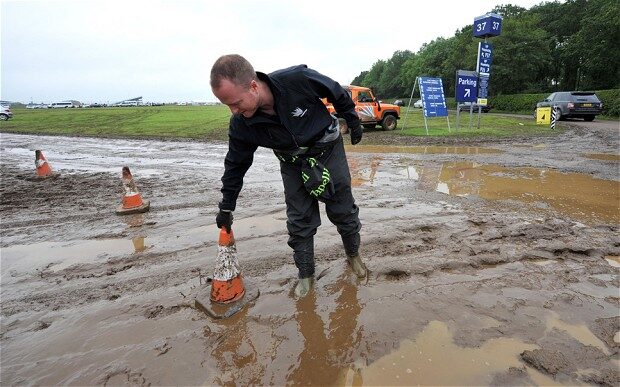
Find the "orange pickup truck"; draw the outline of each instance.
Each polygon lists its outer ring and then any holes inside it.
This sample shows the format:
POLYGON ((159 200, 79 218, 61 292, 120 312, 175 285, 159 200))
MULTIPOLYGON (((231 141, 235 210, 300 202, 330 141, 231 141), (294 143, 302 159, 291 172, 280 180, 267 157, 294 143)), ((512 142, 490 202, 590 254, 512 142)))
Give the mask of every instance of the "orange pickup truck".
MULTIPOLYGON (((373 94, 369 88, 359 86, 350 85, 342 87, 350 93, 350 95, 355 104, 355 109, 361 121, 364 128, 369 129, 375 128, 378 124, 385 130, 394 130, 397 125, 397 121, 400 117, 400 107, 396 105, 381 103, 373 94)), ((323 100, 331 114, 335 113, 333 106, 325 99, 323 100)))

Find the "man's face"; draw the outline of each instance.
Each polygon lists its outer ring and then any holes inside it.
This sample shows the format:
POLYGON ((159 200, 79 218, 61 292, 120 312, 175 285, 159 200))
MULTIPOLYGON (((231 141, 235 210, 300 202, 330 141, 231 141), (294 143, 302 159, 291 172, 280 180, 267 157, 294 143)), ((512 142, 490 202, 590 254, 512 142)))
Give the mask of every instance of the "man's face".
POLYGON ((237 85, 227 79, 222 79, 218 88, 212 90, 215 96, 224 104, 228 106, 233 114, 240 114, 247 118, 249 118, 253 116, 259 107, 259 100, 258 85, 256 81, 252 80, 249 86, 243 86, 237 85))

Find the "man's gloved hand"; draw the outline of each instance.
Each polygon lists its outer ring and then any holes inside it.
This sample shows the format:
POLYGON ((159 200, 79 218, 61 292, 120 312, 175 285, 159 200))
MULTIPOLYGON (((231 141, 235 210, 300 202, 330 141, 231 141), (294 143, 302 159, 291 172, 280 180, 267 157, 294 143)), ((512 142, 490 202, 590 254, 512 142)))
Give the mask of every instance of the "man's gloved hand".
POLYGON ((355 128, 349 127, 349 129, 351 137, 351 144, 354 145, 360 142, 362 138, 363 134, 363 131, 361 125, 356 126, 355 128))
POLYGON ((225 228, 228 234, 231 230, 231 226, 233 222, 233 216, 232 211, 226 210, 220 210, 217 216, 216 217, 216 223, 218 228, 226 227, 225 228))

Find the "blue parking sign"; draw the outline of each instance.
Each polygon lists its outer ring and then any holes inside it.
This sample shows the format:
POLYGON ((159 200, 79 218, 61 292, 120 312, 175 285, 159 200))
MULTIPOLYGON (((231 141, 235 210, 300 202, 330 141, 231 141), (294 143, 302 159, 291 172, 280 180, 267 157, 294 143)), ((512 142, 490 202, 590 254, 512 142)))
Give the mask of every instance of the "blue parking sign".
POLYGON ((456 102, 476 102, 478 97, 478 74, 474 71, 458 70, 456 78, 456 93, 455 98, 456 102))

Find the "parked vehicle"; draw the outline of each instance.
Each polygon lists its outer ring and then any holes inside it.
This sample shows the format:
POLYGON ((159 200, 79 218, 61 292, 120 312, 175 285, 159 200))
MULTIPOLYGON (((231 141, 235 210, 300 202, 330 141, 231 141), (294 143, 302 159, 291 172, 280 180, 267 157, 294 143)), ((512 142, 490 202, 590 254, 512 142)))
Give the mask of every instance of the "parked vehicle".
POLYGON ((415 102, 414 101, 413 107, 416 108, 423 108, 423 103, 421 99, 420 99, 415 102))
MULTIPOLYGON (((545 100, 537 103, 535 108, 544 107, 558 107, 557 111, 558 115, 556 119, 561 120, 567 118, 582 118, 586 121, 593 121, 596 115, 602 114, 603 104, 594 92, 573 91, 571 92, 558 92, 550 94, 545 100)), ((535 110, 534 115, 537 115, 535 110)))
POLYGON ((13 114, 9 107, 10 106, 0 105, 0 120, 5 121, 13 117, 13 114))
POLYGON ((470 106, 473 105, 473 109, 474 113, 478 113, 478 108, 481 107, 481 111, 484 113, 488 113, 491 109, 492 107, 489 105, 479 105, 476 103, 466 102, 462 102, 464 103, 460 103, 459 108, 458 106, 459 111, 468 111, 470 110, 470 106))
MULTIPOLYGON (((400 117, 400 107, 396 105, 383 103, 377 99, 369 88, 351 85, 343 86, 345 90, 347 90, 355 104, 355 110, 362 122, 363 127, 367 129, 375 128, 378 124, 385 130, 394 130, 397 125, 397 121, 400 117)), ((330 113, 335 114, 334 106, 325 99, 324 101, 330 113)))
POLYGON ((26 109, 44 109, 48 108, 48 105, 44 104, 43 104, 30 103, 26 105, 26 109))
POLYGON ((72 102, 68 101, 64 101, 62 102, 56 102, 51 104, 50 107, 51 108, 70 108, 74 107, 72 102))
POLYGON ((395 100, 393 104, 397 106, 402 106, 400 107, 404 106, 404 101, 399 99, 398 99, 396 100, 395 100))

